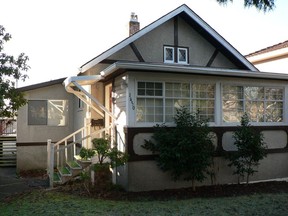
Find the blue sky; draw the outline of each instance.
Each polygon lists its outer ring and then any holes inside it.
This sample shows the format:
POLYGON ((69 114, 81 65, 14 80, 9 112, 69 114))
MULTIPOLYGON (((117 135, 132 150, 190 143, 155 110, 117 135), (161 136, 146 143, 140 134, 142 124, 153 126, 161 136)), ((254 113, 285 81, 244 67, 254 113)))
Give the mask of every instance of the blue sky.
POLYGON ((265 13, 260 12, 253 8, 243 8, 243 0, 234 0, 233 4, 229 3, 225 6, 221 6, 214 0, 188 0, 184 1, 178 0, 107 0, 103 1, 89 0, 24 0, 0 0, 1 9, 0 22, 12 36, 12 40, 5 45, 5 52, 16 54, 23 52, 28 55, 30 59, 29 64, 31 68, 28 73, 30 78, 24 83, 18 85, 23 86, 69 76, 76 75, 80 66, 128 36, 128 24, 131 12, 136 12, 142 28, 179 6, 185 3, 239 51, 244 55, 275 44, 288 40, 288 0, 275 0, 276 7, 273 11, 265 13))

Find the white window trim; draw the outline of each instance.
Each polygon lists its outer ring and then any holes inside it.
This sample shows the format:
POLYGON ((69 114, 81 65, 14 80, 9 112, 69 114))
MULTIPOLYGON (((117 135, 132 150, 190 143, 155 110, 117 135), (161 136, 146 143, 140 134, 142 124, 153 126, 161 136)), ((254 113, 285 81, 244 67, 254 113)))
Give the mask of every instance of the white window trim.
POLYGON ((177 52, 178 56, 177 54, 178 58, 178 62, 176 63, 183 64, 188 64, 188 49, 186 48, 177 48, 177 52), (180 61, 180 50, 184 50, 186 54, 186 58, 185 61, 180 61))
POLYGON ((164 46, 164 63, 175 63, 175 51, 174 47, 168 46, 164 46), (166 51, 166 49, 172 49, 172 60, 167 60, 166 51))

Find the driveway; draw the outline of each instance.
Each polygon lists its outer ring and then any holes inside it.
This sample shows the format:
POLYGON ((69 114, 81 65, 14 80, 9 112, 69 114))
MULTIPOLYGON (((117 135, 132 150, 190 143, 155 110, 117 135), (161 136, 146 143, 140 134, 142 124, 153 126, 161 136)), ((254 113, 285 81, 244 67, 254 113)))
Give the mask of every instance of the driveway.
POLYGON ((47 187, 47 180, 42 180, 29 178, 27 179, 19 178, 16 173, 16 168, 14 167, 0 167, 0 200, 2 200, 6 197, 8 196, 12 196, 18 193, 22 193, 25 192, 30 191, 33 189, 41 187, 47 187))

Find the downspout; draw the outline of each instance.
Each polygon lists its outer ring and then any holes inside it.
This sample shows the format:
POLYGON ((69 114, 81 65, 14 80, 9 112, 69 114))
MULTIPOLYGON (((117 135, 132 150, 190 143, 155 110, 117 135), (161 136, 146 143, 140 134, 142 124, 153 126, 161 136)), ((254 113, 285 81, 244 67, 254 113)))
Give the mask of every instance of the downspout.
POLYGON ((71 86, 72 83, 75 86, 82 92, 87 96, 96 104, 100 107, 101 111, 102 110, 115 120, 116 120, 116 117, 104 106, 94 97, 81 86, 78 82, 80 81, 91 80, 95 80, 95 82, 97 82, 105 78, 106 74, 101 72, 101 75, 89 76, 82 76, 70 77, 65 80, 64 83, 65 88, 67 92, 72 93, 93 109, 99 114, 103 117, 104 117, 103 113, 102 113, 97 109, 93 106, 94 105, 84 98, 82 96, 79 92, 79 91, 74 90, 71 86))

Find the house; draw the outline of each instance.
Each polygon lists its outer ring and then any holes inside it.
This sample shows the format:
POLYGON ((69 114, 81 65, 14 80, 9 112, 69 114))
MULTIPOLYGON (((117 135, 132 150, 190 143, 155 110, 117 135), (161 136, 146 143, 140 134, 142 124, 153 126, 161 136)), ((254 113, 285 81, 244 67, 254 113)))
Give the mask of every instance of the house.
POLYGON ((17 170, 44 169, 47 165, 47 139, 53 138, 53 140, 57 141, 70 134, 75 131, 76 123, 73 116, 77 117, 77 112, 75 115, 74 110, 78 111, 77 104, 73 104, 75 96, 66 92, 62 84, 65 78, 55 80, 46 82, 20 88, 18 90, 25 93, 25 97, 28 101, 27 105, 18 110, 17 123, 17 170))
MULTIPOLYGON (((56 118, 58 125, 45 135, 34 139, 39 134, 43 134, 48 126, 43 127, 39 109, 32 117, 32 106, 19 111, 18 127, 31 127, 19 137, 19 142, 29 136, 29 141, 44 143, 48 138, 48 172, 50 176, 55 166, 61 163, 60 145, 64 146, 66 158, 72 157, 66 152, 78 150, 75 145, 80 144, 89 147, 92 138, 109 134, 117 145, 118 149, 129 154, 129 160, 126 165, 113 170, 113 182, 122 185, 127 191, 139 191, 174 188, 191 187, 191 182, 180 181, 174 182, 167 173, 163 173, 158 167, 154 159, 155 155, 141 147, 145 139, 149 139, 153 133, 154 126, 165 122, 168 126, 173 126, 173 118, 176 108, 183 106, 190 107, 191 111, 199 110, 202 116, 209 119, 209 123, 215 136, 214 143, 216 148, 215 167, 217 184, 234 183, 238 181, 236 176, 232 176, 232 169, 227 166, 227 162, 223 157, 223 152, 236 150, 233 144, 232 133, 236 128, 244 112, 248 113, 254 126, 263 132, 268 148, 268 157, 261 162, 258 173, 254 174, 251 180, 263 180, 288 177, 288 169, 287 162, 288 158, 287 135, 288 131, 287 74, 262 73, 210 26, 188 7, 184 4, 140 30, 138 20, 135 14, 131 15, 130 26, 133 31, 129 37, 82 65, 81 72, 76 76, 69 77, 64 80, 64 87, 60 87, 60 82, 55 86, 45 87, 41 93, 37 91, 33 98, 54 100, 56 96, 60 100, 69 100, 69 110, 68 127, 62 137, 56 133, 66 129, 60 123, 60 119, 56 118), (86 104, 81 115, 76 115, 76 97, 86 104), (31 113, 30 125, 27 117, 22 117, 31 113), (77 130, 64 138, 72 129, 77 130)), ((208 179, 200 184, 211 184, 208 179)))
POLYGON ((260 70, 263 71, 267 72, 288 73, 288 40, 283 42, 276 44, 246 55, 246 58, 260 70))

